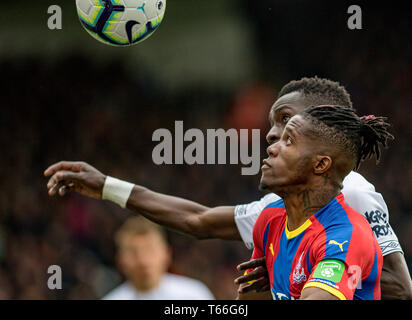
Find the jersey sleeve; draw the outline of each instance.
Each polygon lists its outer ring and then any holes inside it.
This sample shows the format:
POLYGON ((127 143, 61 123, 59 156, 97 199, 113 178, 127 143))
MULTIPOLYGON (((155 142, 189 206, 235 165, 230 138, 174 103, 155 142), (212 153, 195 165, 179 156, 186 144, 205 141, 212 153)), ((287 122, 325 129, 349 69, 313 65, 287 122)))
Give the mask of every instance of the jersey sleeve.
POLYGON ((314 268, 308 280, 304 286, 303 289, 310 287, 314 287, 322 289, 332 294, 341 300, 351 300, 353 299, 357 284, 356 279, 352 279, 353 275, 348 273, 349 267, 344 261, 337 259, 323 259, 314 268))
POLYGON ((333 224, 316 238, 312 244, 311 249, 311 260, 314 266, 308 280, 302 290, 308 287, 316 287, 327 291, 342 300, 349 300, 353 299, 354 292, 356 288, 350 288, 348 284, 348 280, 351 276, 347 273, 349 269, 348 265, 362 265, 362 246, 358 247, 350 243, 353 238, 352 229, 347 227, 343 227, 339 224, 333 224))
POLYGON ((352 227, 348 227, 348 224, 342 225, 335 221, 323 232, 315 239, 311 246, 310 257, 314 267, 311 269, 311 273, 302 290, 308 287, 316 287, 325 290, 343 300, 353 300, 356 292, 356 299, 365 299, 369 300, 380 299, 380 271, 382 267, 382 255, 379 246, 372 233, 366 221, 361 217, 356 212, 352 211, 351 223, 352 227), (363 286, 363 290, 357 291, 358 288, 363 286))
POLYGON ((234 216, 236 224, 242 239, 248 249, 253 249, 253 228, 256 221, 259 215, 266 206, 271 203, 279 200, 280 198, 277 194, 269 193, 259 200, 246 204, 237 205, 235 208, 234 216))
POLYGON ((368 221, 381 249, 383 256, 396 252, 403 252, 397 236, 389 223, 389 212, 386 204, 381 194, 375 191, 374 186, 366 181, 363 177, 359 175, 363 179, 361 180, 357 178, 356 181, 350 180, 345 184, 345 180, 342 192, 348 205, 363 215, 368 221), (354 187, 355 183, 358 187, 354 187))

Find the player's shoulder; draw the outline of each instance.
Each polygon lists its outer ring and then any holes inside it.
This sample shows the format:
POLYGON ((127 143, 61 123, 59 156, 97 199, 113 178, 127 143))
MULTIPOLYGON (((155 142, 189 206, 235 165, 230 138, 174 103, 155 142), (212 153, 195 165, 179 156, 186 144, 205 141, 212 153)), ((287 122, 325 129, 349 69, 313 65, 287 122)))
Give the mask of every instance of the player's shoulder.
POLYGON ((327 205, 315 214, 316 219, 325 230, 332 229, 336 232, 339 230, 350 230, 358 223, 367 223, 366 219, 358 212, 347 204, 345 200, 345 196, 341 193, 336 197, 327 205))
POLYGON ((345 179, 343 182, 343 186, 342 193, 344 194, 346 202, 348 205, 360 213, 365 216, 372 212, 373 214, 377 211, 383 213, 388 217, 388 209, 383 197, 380 193, 376 191, 374 186, 361 175, 358 173, 352 171, 345 179))
POLYGON ((267 204, 263 209, 260 215, 259 216, 258 220, 262 221, 261 222, 275 219, 280 217, 284 217, 286 214, 285 206, 282 198, 267 204))
POLYGON ((375 192, 375 188, 373 184, 367 180, 364 176, 357 172, 353 171, 351 171, 345 178, 343 181, 343 187, 342 192, 345 194, 343 191, 362 190, 364 191, 375 192))
POLYGON ((343 193, 340 198, 337 202, 337 209, 333 218, 341 224, 342 228, 346 230, 350 234, 352 239, 358 241, 368 238, 369 239, 373 238, 373 234, 369 223, 365 217, 359 212, 354 208, 348 204, 343 193))
POLYGON ((374 261, 374 257, 379 247, 379 246, 369 223, 365 217, 353 208, 349 206, 346 202, 342 202, 342 206, 345 212, 348 221, 345 232, 348 241, 351 245, 348 249, 348 255, 352 255, 351 259, 357 256, 365 261, 374 261))
POLYGON ((259 215, 266 206, 279 200, 280 198, 279 196, 273 193, 268 193, 260 199, 246 204, 238 205, 235 208, 234 216, 235 214, 235 219, 242 219, 250 217, 254 217, 255 220, 258 215, 259 215))
POLYGON ((279 200, 273 202, 266 205, 261 212, 257 219, 253 229, 253 232, 257 234, 261 234, 266 228, 269 224, 276 220, 278 225, 279 220, 286 219, 286 212, 283 200, 279 198, 279 200))
POLYGON ((351 252, 356 252, 360 254, 365 254, 369 255, 370 251, 374 244, 373 234, 368 222, 359 212, 347 205, 344 195, 341 193, 319 212, 315 214, 316 221, 314 230, 320 235, 316 238, 319 245, 315 248, 321 248, 326 259, 337 259, 345 261, 346 253, 351 245, 351 252))
POLYGON ((263 210, 272 209, 285 209, 285 205, 284 204, 283 199, 279 198, 274 201, 272 201, 266 205, 263 209, 263 210))

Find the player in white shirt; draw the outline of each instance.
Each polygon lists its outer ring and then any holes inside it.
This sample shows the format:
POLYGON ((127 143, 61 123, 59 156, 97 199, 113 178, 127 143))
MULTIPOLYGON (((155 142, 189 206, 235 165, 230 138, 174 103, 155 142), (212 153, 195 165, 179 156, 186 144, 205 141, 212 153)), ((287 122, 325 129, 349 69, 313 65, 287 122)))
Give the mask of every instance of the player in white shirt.
POLYGON ((104 300, 213 300, 214 296, 202 282, 184 276, 167 273, 171 260, 171 251, 167 241, 165 231, 159 226, 142 217, 134 217, 127 220, 118 231, 115 238, 117 249, 117 261, 121 272, 125 275, 126 281, 103 297, 104 300))
POLYGON ((106 300, 214 300, 214 297, 208 288, 201 282, 197 280, 182 276, 168 273, 164 274, 160 283, 156 288, 148 291, 142 291, 133 286, 130 282, 126 282, 114 289, 101 299, 106 300))
MULTIPOLYGON (((251 248, 253 225, 261 210, 269 203, 277 199, 278 195, 270 194, 257 201, 245 205, 231 206, 207 207, 192 201, 155 192, 144 187, 108 177, 87 163, 62 161, 49 167, 44 174, 51 177, 47 185, 51 197, 57 193, 62 196, 68 192, 75 191, 93 198, 111 200, 121 206, 140 213, 152 221, 198 238, 215 238, 237 240, 243 240, 248 248, 251 248)), ((367 180, 353 171, 344 181, 343 193, 348 204, 367 218, 382 250, 384 259, 381 281, 382 299, 412 299, 412 283, 402 250, 396 235, 389 224, 389 213, 383 198, 367 180)), ((271 128, 267 136, 268 143, 273 143, 279 140, 282 131, 288 120, 308 106, 315 105, 338 105, 352 108, 352 103, 349 94, 339 83, 324 79, 313 77, 290 82, 282 88, 269 114, 271 128)), ((256 272, 251 272, 246 276, 248 280, 262 278, 255 282, 255 290, 268 289, 266 273, 262 261, 248 262, 248 266, 257 267, 256 272)))

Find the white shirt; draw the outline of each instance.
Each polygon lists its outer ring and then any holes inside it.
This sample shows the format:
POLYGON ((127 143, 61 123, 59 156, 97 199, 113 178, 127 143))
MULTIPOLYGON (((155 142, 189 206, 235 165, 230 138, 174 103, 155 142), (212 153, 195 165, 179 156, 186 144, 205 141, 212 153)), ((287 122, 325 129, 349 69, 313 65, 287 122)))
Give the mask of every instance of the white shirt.
POLYGON ((114 289, 101 299, 105 300, 213 300, 215 299, 213 295, 203 283, 197 280, 182 276, 168 273, 166 273, 162 278, 159 286, 149 291, 140 291, 134 287, 131 283, 126 282, 114 289))
MULTIPOLYGON (((342 192, 348 205, 363 215, 368 221, 381 248, 383 256, 395 252, 403 252, 397 237, 389 223, 389 213, 385 202, 381 194, 376 192, 374 186, 370 183, 360 174, 353 171, 344 178, 342 192)), ((253 227, 257 218, 261 212, 267 205, 281 199, 278 195, 271 193, 266 195, 258 201, 255 201, 248 204, 238 205, 235 208, 235 221, 241 236, 247 248, 253 249, 253 227)))

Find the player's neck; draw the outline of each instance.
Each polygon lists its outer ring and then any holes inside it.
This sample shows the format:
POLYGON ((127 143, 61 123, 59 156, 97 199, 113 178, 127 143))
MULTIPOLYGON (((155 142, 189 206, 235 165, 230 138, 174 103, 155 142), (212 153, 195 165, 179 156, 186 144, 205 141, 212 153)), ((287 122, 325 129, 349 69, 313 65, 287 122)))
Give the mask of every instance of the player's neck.
POLYGON ((284 202, 288 219, 288 230, 293 231, 299 227, 308 219, 331 201, 335 197, 340 193, 340 189, 332 186, 333 185, 323 185, 321 186, 315 185, 313 186, 307 186, 301 187, 294 192, 283 197, 284 202))

